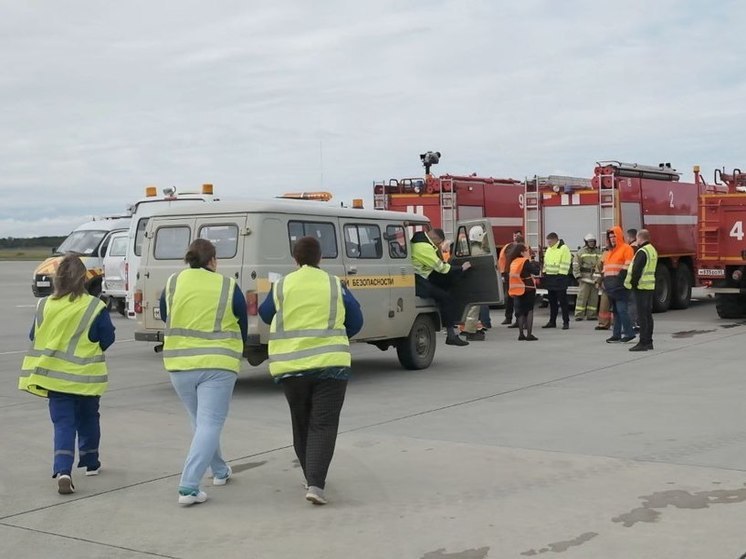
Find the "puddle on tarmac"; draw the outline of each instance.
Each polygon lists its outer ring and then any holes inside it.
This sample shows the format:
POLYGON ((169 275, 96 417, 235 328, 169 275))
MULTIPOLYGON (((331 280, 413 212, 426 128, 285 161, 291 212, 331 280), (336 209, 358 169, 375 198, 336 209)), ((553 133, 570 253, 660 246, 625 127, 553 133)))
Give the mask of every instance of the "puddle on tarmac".
POLYGON ((484 559, 487 557, 490 547, 484 547, 477 549, 470 549, 460 552, 446 553, 444 547, 435 551, 426 553, 421 559, 484 559))
POLYGON ((639 522, 656 522, 662 514, 657 509, 664 509, 669 506, 681 509, 704 509, 716 504, 730 504, 746 502, 746 488, 731 490, 715 490, 692 493, 681 490, 673 490, 658 492, 648 496, 640 497, 643 501, 642 506, 611 519, 616 523, 621 523, 626 527, 630 527, 639 522))
POLYGON ((715 332, 715 329, 710 329, 708 330, 692 330, 676 332, 672 334, 672 338, 690 338, 696 335, 715 332))
POLYGON ((598 533, 592 532, 586 532, 571 540, 552 543, 538 550, 533 549, 521 553, 521 555, 529 557, 550 552, 560 553, 568 550, 569 548, 579 546, 598 536, 598 533))
POLYGON ((739 322, 737 323, 733 323, 721 325, 719 326, 724 329, 728 329, 746 325, 746 322, 739 322))

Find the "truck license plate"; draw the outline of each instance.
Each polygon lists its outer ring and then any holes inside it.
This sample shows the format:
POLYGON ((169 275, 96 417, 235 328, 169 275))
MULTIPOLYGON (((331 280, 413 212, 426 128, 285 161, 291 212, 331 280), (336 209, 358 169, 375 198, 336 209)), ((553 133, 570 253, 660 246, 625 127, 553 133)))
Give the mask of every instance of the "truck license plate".
POLYGON ((160 312, 160 308, 159 307, 155 307, 153 310, 153 314, 154 318, 160 320, 161 318, 160 312))
POLYGON ((39 287, 51 287, 51 282, 49 281, 37 281, 36 284, 39 287))
POLYGON ((725 269, 698 269, 698 275, 702 277, 725 277, 725 269))

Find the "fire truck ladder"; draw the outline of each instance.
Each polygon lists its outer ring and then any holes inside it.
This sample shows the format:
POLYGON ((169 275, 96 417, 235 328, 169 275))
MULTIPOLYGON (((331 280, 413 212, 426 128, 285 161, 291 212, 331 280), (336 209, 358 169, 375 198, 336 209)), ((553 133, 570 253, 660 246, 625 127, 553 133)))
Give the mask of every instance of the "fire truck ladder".
POLYGON ((607 231, 616 225, 617 203, 617 193, 613 174, 599 175, 599 238, 604 239, 607 231))
POLYGON ((454 232, 456 220, 457 203, 456 194, 453 190, 453 184, 451 181, 441 180, 440 191, 441 226, 445 234, 446 239, 454 240, 454 232), (445 188, 449 188, 448 192, 445 188))
POLYGON ((524 215, 525 241, 530 248, 538 252, 541 241, 540 205, 539 180, 538 176, 531 179, 526 178, 524 182, 524 215))
POLYGON ((720 228, 720 204, 721 200, 717 197, 711 198, 704 196, 701 200, 699 222, 699 251, 700 259, 705 260, 714 259, 718 258, 720 242, 719 236, 720 228))

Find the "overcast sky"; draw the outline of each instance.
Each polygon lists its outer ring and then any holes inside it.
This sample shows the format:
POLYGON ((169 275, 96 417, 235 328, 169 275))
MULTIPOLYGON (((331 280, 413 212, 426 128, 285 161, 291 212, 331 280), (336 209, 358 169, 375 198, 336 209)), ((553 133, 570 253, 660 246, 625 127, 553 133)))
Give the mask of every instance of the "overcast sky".
POLYGON ((0 237, 65 234, 89 216, 120 212, 151 184, 189 190, 211 181, 222 198, 265 197, 288 191, 325 189, 339 202, 362 196, 371 207, 373 180, 422 175, 418 154, 429 149, 443 152, 436 172, 516 178, 555 173, 590 177, 599 158, 653 164, 670 161, 690 181, 692 164, 700 163, 708 179, 716 166, 746 167, 746 45, 741 28, 746 18, 746 2, 721 0, 440 0, 154 1, 105 2, 0 0, 0 237))

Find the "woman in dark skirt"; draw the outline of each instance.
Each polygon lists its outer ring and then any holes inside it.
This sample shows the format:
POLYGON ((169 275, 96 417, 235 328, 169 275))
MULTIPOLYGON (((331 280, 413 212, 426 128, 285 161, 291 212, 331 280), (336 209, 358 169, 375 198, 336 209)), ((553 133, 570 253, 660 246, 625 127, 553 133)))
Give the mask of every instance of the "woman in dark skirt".
POLYGON ((514 246, 509 257, 509 295, 513 298, 515 315, 518 323, 519 333, 518 340, 535 341, 539 339, 532 334, 533 324, 533 313, 536 295, 536 287, 534 276, 540 274, 540 264, 531 259, 530 249, 522 242, 514 246))

